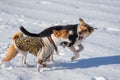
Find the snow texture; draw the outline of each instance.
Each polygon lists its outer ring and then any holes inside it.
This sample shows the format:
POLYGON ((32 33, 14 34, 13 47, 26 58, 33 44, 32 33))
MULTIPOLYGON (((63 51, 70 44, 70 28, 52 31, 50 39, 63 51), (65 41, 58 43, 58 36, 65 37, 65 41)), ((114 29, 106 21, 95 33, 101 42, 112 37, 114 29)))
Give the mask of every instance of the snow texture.
POLYGON ((13 59, 9 62, 5 64, 2 65, 0 71, 0 80, 120 80, 120 0, 0 0, 0 62, 5 56, 5 52, 6 54, 7 50, 11 43, 11 38, 13 34, 17 31, 19 31, 19 26, 24 26, 27 30, 31 32, 38 33, 46 28, 47 28, 54 25, 59 25, 74 24, 79 23, 79 18, 83 18, 87 23, 97 28, 99 28, 83 42, 84 48, 84 49, 80 54, 80 56, 78 60, 72 61, 70 60, 73 55, 73 53, 67 48, 63 48, 60 46, 58 47, 59 49, 60 54, 58 55, 54 54, 54 63, 48 63, 48 68, 41 68, 40 72, 37 72, 36 67, 36 57, 30 54, 28 55, 27 60, 29 66, 22 66, 21 63, 21 55, 19 54, 13 59))

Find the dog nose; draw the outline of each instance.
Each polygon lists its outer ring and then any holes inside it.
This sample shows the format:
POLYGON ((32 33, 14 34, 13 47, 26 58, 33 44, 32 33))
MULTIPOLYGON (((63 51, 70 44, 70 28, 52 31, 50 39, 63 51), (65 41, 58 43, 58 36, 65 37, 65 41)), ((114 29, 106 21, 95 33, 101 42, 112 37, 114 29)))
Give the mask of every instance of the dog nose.
POLYGON ((79 32, 79 34, 82 34, 82 32, 79 32))

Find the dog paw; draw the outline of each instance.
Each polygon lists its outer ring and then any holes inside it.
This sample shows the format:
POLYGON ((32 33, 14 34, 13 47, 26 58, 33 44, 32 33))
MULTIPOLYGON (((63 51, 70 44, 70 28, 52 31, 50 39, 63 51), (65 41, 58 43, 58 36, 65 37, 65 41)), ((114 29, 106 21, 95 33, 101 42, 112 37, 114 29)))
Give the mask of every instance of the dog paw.
POLYGON ((60 43, 60 44, 64 49, 67 45, 67 42, 64 42, 60 43))
POLYGON ((72 43, 68 43, 67 46, 70 47, 74 44, 72 43))
POLYGON ((53 60, 49 62, 51 63, 49 64, 52 64, 56 61, 53 60))
POLYGON ((77 58, 73 57, 72 56, 71 61, 73 61, 77 58))
POLYGON ((46 64, 42 64, 42 67, 47 67, 46 64))
POLYGON ((30 65, 26 63, 21 65, 24 67, 29 67, 30 65))
POLYGON ((71 61, 73 61, 79 57, 73 56, 71 59, 71 61))

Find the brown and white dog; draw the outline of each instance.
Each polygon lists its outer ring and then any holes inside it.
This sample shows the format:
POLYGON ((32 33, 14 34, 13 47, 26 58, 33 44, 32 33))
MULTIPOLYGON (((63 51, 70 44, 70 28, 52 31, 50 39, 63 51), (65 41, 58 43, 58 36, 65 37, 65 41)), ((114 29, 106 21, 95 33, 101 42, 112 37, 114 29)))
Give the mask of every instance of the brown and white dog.
POLYGON ((6 54, 6 56, 2 61, 0 64, 1 66, 4 62, 5 63, 9 61, 15 57, 18 53, 19 52, 23 54, 22 61, 23 65, 26 64, 26 59, 28 52, 36 56, 38 60, 37 70, 39 71, 40 65, 43 65, 41 66, 46 67, 46 64, 45 63, 48 58, 52 61, 53 61, 53 59, 52 55, 55 49, 57 52, 57 48, 56 46, 60 43, 64 41, 69 41, 68 39, 69 35, 69 31, 68 31, 64 29, 62 30, 53 30, 53 35, 52 33, 51 37, 34 37, 22 36, 24 35, 20 32, 15 33, 12 38, 12 43, 9 48, 6 54))
POLYGON ((60 30, 65 29, 71 32, 71 34, 69 36, 69 40, 70 42, 65 41, 60 44, 60 45, 68 47, 74 54, 74 56, 70 59, 73 60, 74 60, 78 58, 79 56, 79 52, 83 50, 84 49, 82 43, 82 41, 86 38, 96 29, 98 29, 91 26, 86 23, 85 22, 84 20, 80 18, 79 20, 79 24, 67 25, 62 25, 54 26, 47 28, 41 32, 37 34, 36 33, 32 33, 28 32, 25 28, 21 26, 20 29, 25 35, 33 37, 42 37, 49 36, 54 33, 53 32, 52 30, 60 30), (79 48, 77 51, 75 48, 75 46, 78 46, 79 48))

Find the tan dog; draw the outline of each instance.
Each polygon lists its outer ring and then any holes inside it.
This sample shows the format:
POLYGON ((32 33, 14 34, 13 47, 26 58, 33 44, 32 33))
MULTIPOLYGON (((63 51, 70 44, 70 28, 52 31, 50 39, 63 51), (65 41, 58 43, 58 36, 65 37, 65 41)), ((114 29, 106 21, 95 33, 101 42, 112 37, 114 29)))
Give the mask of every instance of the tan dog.
POLYGON ((45 61, 49 58, 52 62, 53 60, 53 59, 52 55, 54 51, 54 48, 57 52, 57 50, 56 46, 63 41, 68 41, 69 31, 68 31, 64 29, 65 30, 53 30, 53 32, 54 34, 50 36, 52 37, 44 37, 40 38, 39 36, 39 38, 33 37, 27 37, 29 36, 24 37, 22 33, 20 32, 15 33, 12 38, 12 43, 9 48, 7 52, 6 56, 2 61, 0 65, 2 65, 2 64, 7 62, 15 57, 18 53, 19 52, 23 54, 23 56, 22 60, 23 64, 26 64, 26 59, 28 51, 29 52, 34 55, 38 58, 38 63, 37 70, 39 71, 40 66, 39 63, 40 64, 44 67, 46 67, 45 61))

